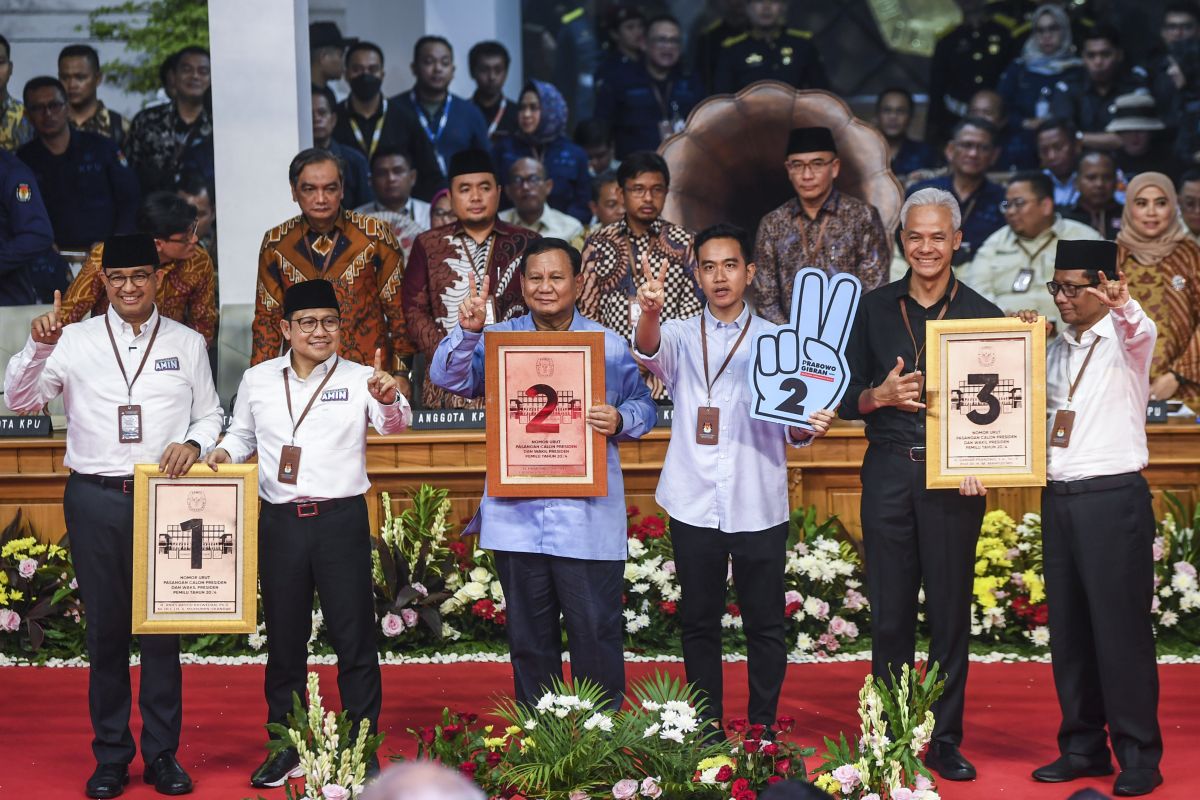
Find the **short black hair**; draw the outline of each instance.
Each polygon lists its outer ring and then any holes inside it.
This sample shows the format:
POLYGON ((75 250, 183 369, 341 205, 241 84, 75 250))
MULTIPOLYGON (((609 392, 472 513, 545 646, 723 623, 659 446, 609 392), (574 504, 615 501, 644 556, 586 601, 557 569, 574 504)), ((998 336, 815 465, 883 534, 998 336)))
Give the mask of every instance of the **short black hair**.
POLYGON ((65 101, 67 97, 66 91, 64 85, 56 77, 48 76, 37 76, 27 81, 24 86, 22 94, 22 99, 27 105, 29 95, 34 91, 44 88, 51 87, 55 88, 65 101))
POLYGON ((1200 21, 1200 10, 1192 0, 1170 0, 1165 5, 1163 12, 1164 21, 1166 15, 1172 13, 1181 13, 1188 14, 1198 21, 1200 21))
POLYGON ((1180 176, 1177 183, 1177 190, 1182 190, 1183 184, 1190 182, 1196 182, 1200 181, 1200 169, 1189 169, 1180 176))
POLYGON ((598 202, 600 198, 600 194, 604 186, 610 183, 618 183, 617 175, 615 171, 609 169, 598 174, 591 179, 591 202, 598 202))
POLYGON ((385 157, 399 157, 404 158, 406 163, 410 169, 414 168, 412 156, 406 151, 393 145, 379 146, 371 156, 368 164, 373 172, 376 162, 385 157))
POLYGON ((181 173, 175 183, 175 192, 193 196, 197 196, 203 193, 207 194, 212 202, 215 203, 215 193, 213 187, 207 179, 198 171, 189 169, 181 173))
POLYGON ((955 139, 966 127, 972 127, 987 133, 993 145, 997 142, 999 132, 996 126, 988 120, 977 116, 968 116, 960 120, 953 128, 951 132, 951 139, 955 139))
POLYGON ((891 94, 900 94, 905 98, 911 111, 915 108, 914 99, 911 91, 903 87, 894 85, 886 88, 878 93, 876 103, 876 110, 878 110, 885 96, 891 94))
MULTIPOLYGON (((1077 166, 1082 164, 1085 159, 1092 158, 1101 157, 1108 160, 1114 171, 1117 169, 1116 160, 1112 152, 1108 151, 1093 149, 1089 149, 1082 152, 1079 157, 1077 162, 1077 166)), ((1198 179, 1200 179, 1200 171, 1197 172, 1198 179)))
POLYGON ((473 74, 479 61, 484 58, 499 57, 503 58, 506 71, 511 65, 511 56, 506 47, 498 41, 489 40, 480 42, 471 47, 468 54, 468 62, 469 72, 473 74))
POLYGON ((376 53, 379 57, 382 65, 385 61, 384 53, 381 48, 373 42, 363 40, 357 42, 349 47, 346 52, 344 59, 346 65, 348 65, 353 54, 360 51, 367 50, 376 53))
POLYGON ((342 159, 330 151, 320 147, 312 147, 301 151, 292 160, 289 167, 289 182, 294 188, 298 183, 299 176, 304 168, 313 164, 332 162, 337 166, 340 180, 344 181, 345 165, 342 159))
POLYGON ((1035 129, 1035 138, 1045 132, 1055 130, 1061 130, 1070 139, 1074 140, 1076 133, 1076 129, 1074 123, 1070 120, 1064 117, 1050 117, 1040 122, 1035 129))
POLYGON ((679 20, 674 15, 667 13, 658 13, 648 18, 645 22, 644 29, 648 32, 651 26, 658 23, 668 22, 674 25, 682 31, 683 27, 679 20))
POLYGON ((1018 183, 1028 183, 1034 195, 1040 200, 1048 198, 1054 199, 1054 186, 1051 178, 1041 171, 1033 170, 1028 170, 1015 173, 1009 180, 1009 186, 1018 183))
POLYGON ((1110 24, 1106 23, 1098 23, 1086 29, 1081 36, 1080 44, 1082 49, 1082 45, 1088 41, 1095 40, 1104 40, 1108 42, 1116 49, 1122 49, 1122 44, 1120 34, 1118 30, 1110 24))
POLYGON ((652 172, 660 173, 669 188, 670 180, 670 175, 668 167, 661 155, 651 151, 637 151, 628 155, 620 164, 617 174, 619 184, 624 187, 625 183, 643 173, 652 172))
POLYGON ((582 264, 582 257, 579 251, 563 239, 551 237, 537 237, 526 249, 521 260, 519 269, 521 274, 525 276, 527 261, 533 256, 553 251, 561 251, 566 254, 571 264, 574 276, 580 275, 582 264))
POLYGON ((424 35, 419 38, 414 45, 413 52, 413 62, 418 61, 421 49, 426 45, 431 44, 443 44, 450 52, 453 57, 453 47, 446 38, 439 35, 424 35))
POLYGON ((178 60, 178 53, 172 53, 165 58, 159 65, 158 74, 161 86, 165 88, 168 83, 168 76, 174 73, 175 67, 178 60))
POLYGON ((176 69, 182 58, 188 55, 199 55, 211 60, 211 56, 210 52, 207 48, 197 45, 188 45, 177 51, 173 56, 174 60, 172 65, 172 69, 176 69))
POLYGON ((138 232, 161 239, 180 233, 188 231, 197 218, 197 209, 172 191, 157 191, 149 194, 143 199, 137 211, 135 223, 138 232))
POLYGON ((614 139, 610 124, 604 119, 594 118, 580 121, 574 131, 574 142, 584 149, 602 146, 612 146, 614 139))
POLYGON ((693 245, 695 254, 698 262, 701 248, 705 243, 715 239, 732 239, 738 243, 744 263, 751 263, 753 258, 753 243, 747 231, 739 226, 728 223, 717 223, 703 230, 695 236, 693 245))
POLYGON ((100 73, 101 69, 98 52, 92 47, 85 44, 73 44, 65 47, 61 50, 58 59, 59 62, 67 58, 86 58, 94 72, 100 73))
POLYGON ((4 47, 5 56, 11 57, 11 49, 10 44, 6 37, 0 34, 0 46, 4 47))
POLYGON ((314 83, 312 86, 312 96, 322 96, 329 104, 331 111, 336 114, 338 110, 338 102, 335 93, 327 86, 320 86, 314 83))

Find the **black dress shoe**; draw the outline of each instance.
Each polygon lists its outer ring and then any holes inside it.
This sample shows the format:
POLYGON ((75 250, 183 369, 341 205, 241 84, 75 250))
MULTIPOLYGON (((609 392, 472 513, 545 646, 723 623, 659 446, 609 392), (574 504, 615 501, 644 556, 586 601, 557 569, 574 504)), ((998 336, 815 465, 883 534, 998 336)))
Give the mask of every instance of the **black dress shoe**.
POLYGON ((154 785, 157 792, 166 795, 180 795, 190 793, 193 789, 192 780, 176 759, 173 753, 168 751, 160 754, 146 768, 143 775, 143 779, 145 783, 154 785))
POLYGON ((1114 784, 1114 796, 1137 796, 1151 793, 1155 788, 1163 783, 1163 778, 1159 769, 1147 768, 1135 768, 1121 771, 1114 784))
POLYGON ((1089 758, 1074 753, 1061 756, 1053 762, 1033 771, 1032 776, 1035 781, 1053 783, 1070 781, 1083 777, 1110 776, 1114 771, 1111 763, 1106 754, 1103 760, 1089 758))
POLYGON ((269 754, 265 761, 255 770, 250 779, 251 786, 257 788, 277 787, 283 784, 290 778, 297 778, 304 775, 297 751, 292 748, 285 748, 269 754))
POLYGON ((926 766, 936 772, 944 779, 952 781, 964 781, 976 779, 976 768, 962 755, 957 746, 948 744, 932 743, 925 757, 926 766))
POLYGON ((123 788, 129 781, 128 765, 117 763, 98 764, 93 774, 87 782, 85 791, 87 796, 91 798, 115 798, 123 793, 123 788))

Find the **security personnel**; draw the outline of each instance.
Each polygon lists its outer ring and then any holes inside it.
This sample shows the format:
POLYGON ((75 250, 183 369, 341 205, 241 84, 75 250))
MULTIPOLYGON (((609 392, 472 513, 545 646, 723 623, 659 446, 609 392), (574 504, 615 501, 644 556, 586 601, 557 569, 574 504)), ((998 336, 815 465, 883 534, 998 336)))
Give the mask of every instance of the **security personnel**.
POLYGON ((743 9, 731 9, 729 12, 712 20, 693 36, 695 43, 693 48, 692 63, 693 73, 699 77, 708 92, 712 93, 716 66, 720 56, 722 44, 727 40, 735 37, 746 31, 746 21, 743 9))
MULTIPOLYGON (((156 462, 160 471, 173 478, 183 475, 215 442, 223 417, 202 335, 160 315, 155 305, 158 258, 153 240, 144 234, 111 237, 104 246, 103 278, 110 305, 104 314, 67 326, 59 318, 59 292, 53 310, 33 320, 26 348, 10 360, 5 377, 5 401, 16 412, 35 412, 61 393, 64 398, 68 425, 64 463, 72 472, 64 492, 64 511, 80 593, 86 610, 90 707, 96 768, 85 788, 89 798, 111 798, 120 795, 129 779, 128 767, 136 752, 129 724, 131 699, 129 669, 133 568, 133 465, 156 462)), ((139 704, 142 721, 141 750, 145 768, 142 778, 161 794, 178 795, 192 791, 192 780, 176 759, 182 719, 182 683, 178 635, 142 635, 140 639, 141 667, 139 704)))
POLYGON ((44 76, 31 79, 24 87, 25 112, 33 124, 36 138, 18 149, 17 154, 34 172, 50 217, 58 250, 85 251, 113 234, 134 232, 139 199, 139 187, 136 175, 115 143, 106 136, 72 128, 69 123, 66 89, 55 77, 44 76))
POLYGON ((829 89, 829 81, 819 53, 811 41, 812 35, 809 31, 785 27, 787 3, 782 0, 752 0, 746 4, 746 14, 749 24, 747 32, 723 40, 714 75, 713 90, 720 93, 733 93, 756 81, 765 80, 781 81, 800 89, 829 89))
MULTIPOLYGON (((383 350, 375 349, 374 369, 339 357, 342 321, 333 284, 321 278, 290 285, 286 292, 280 328, 291 352, 254 366, 242 377, 233 418, 224 440, 206 459, 211 467, 224 462, 243 462, 258 451, 260 496, 259 571, 268 649, 265 684, 269 723, 284 723, 293 706, 293 693, 304 695, 314 587, 318 594, 338 661, 338 681, 342 703, 355 725, 365 720, 375 733, 381 704, 381 683, 376 642, 370 530, 364 493, 369 487, 365 459, 366 422, 383 435, 403 431, 411 420, 411 411, 394 378, 382 369, 383 350)), ((251 776, 252 787, 277 786, 299 773, 299 756, 293 748, 272 752, 251 776)))
POLYGON ((948 139, 951 129, 959 119, 965 117, 972 95, 981 89, 994 89, 1002 73, 1017 54, 1017 42, 1011 33, 1016 22, 1002 15, 988 13, 988 4, 980 0, 959 0, 964 22, 943 32, 939 37, 931 60, 927 141, 936 146, 948 139))
POLYGON ((55 289, 65 289, 69 282, 64 263, 54 251, 54 238, 51 223, 33 173, 27 165, 10 152, 0 149, 0 306, 36 304, 49 301, 55 289), (48 273, 39 268, 45 264, 53 264, 56 270, 48 273), (48 292, 46 291, 47 277, 51 278, 48 292))

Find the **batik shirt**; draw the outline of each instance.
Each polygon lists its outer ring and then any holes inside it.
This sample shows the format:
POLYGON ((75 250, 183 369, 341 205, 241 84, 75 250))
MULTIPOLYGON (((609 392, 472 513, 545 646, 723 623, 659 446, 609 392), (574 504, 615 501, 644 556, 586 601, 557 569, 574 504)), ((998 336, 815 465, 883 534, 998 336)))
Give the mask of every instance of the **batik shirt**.
POLYGON ((102 101, 98 101, 96 111, 79 125, 73 125, 76 129, 96 133, 111 139, 121 148, 129 135, 130 123, 128 119, 106 107, 102 101))
POLYGON ((143 193, 159 190, 173 190, 175 179, 184 170, 195 170, 211 180, 213 152, 213 129, 209 113, 204 109, 191 124, 184 121, 177 112, 173 103, 143 109, 133 120, 125 148, 128 159, 137 172, 143 193))
POLYGON ((323 235, 312 229, 301 214, 266 232, 260 251, 251 365, 279 356, 284 343, 279 324, 283 317, 283 301, 286 288, 309 279, 326 279, 334 285, 342 320, 340 356, 362 364, 372 364, 376 348, 383 349, 384 363, 399 368, 389 356, 405 357, 412 353, 400 300, 400 288, 404 267, 403 257, 389 225, 375 218, 344 209, 331 232, 323 235))
POLYGON ((10 95, 6 95, 0 103, 0 148, 14 152, 20 146, 33 139, 33 130, 31 125, 25 117, 23 104, 10 95))

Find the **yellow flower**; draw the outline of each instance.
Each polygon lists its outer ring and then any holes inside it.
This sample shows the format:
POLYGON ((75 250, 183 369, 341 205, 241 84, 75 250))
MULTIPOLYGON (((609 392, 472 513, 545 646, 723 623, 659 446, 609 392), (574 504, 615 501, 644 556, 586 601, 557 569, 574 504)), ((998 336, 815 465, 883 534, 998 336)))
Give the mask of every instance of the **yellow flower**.
POLYGON ((821 774, 815 779, 814 783, 817 787, 830 794, 836 796, 840 793, 841 785, 839 781, 833 777, 830 773, 826 772, 821 774))
POLYGON ((48 554, 51 558, 55 558, 64 557, 66 553, 65 549, 55 544, 49 545, 48 554))
POLYGON ((8 574, 4 571, 0 570, 0 586, 8 585, 9 581, 8 574))
POLYGON ((993 591, 1001 584, 1001 579, 993 576, 987 576, 974 578, 974 593, 981 608, 987 609, 998 606, 993 591))
POLYGON ((1044 580, 1039 576, 1035 570, 1031 569, 1022 573, 1022 578, 1025 585, 1029 591, 1029 603, 1041 603, 1045 598, 1045 589, 1044 580))
POLYGON ((23 599, 23 593, 18 590, 9 590, 8 595, 9 599, 13 601, 18 601, 23 599))
POLYGON ((507 741, 507 737, 484 738, 484 745, 490 750, 497 750, 505 746, 507 741))
POLYGON ((732 758, 725 756, 715 756, 701 760, 697 766, 698 771, 704 771, 711 768, 725 766, 734 767, 735 763, 732 758))
POLYGON ((516 735, 522 732, 521 726, 511 725, 505 729, 505 733, 510 736, 516 735))
POLYGON ((43 544, 38 544, 31 547, 29 551, 31 555, 38 555, 44 553, 47 549, 47 545, 43 544))

